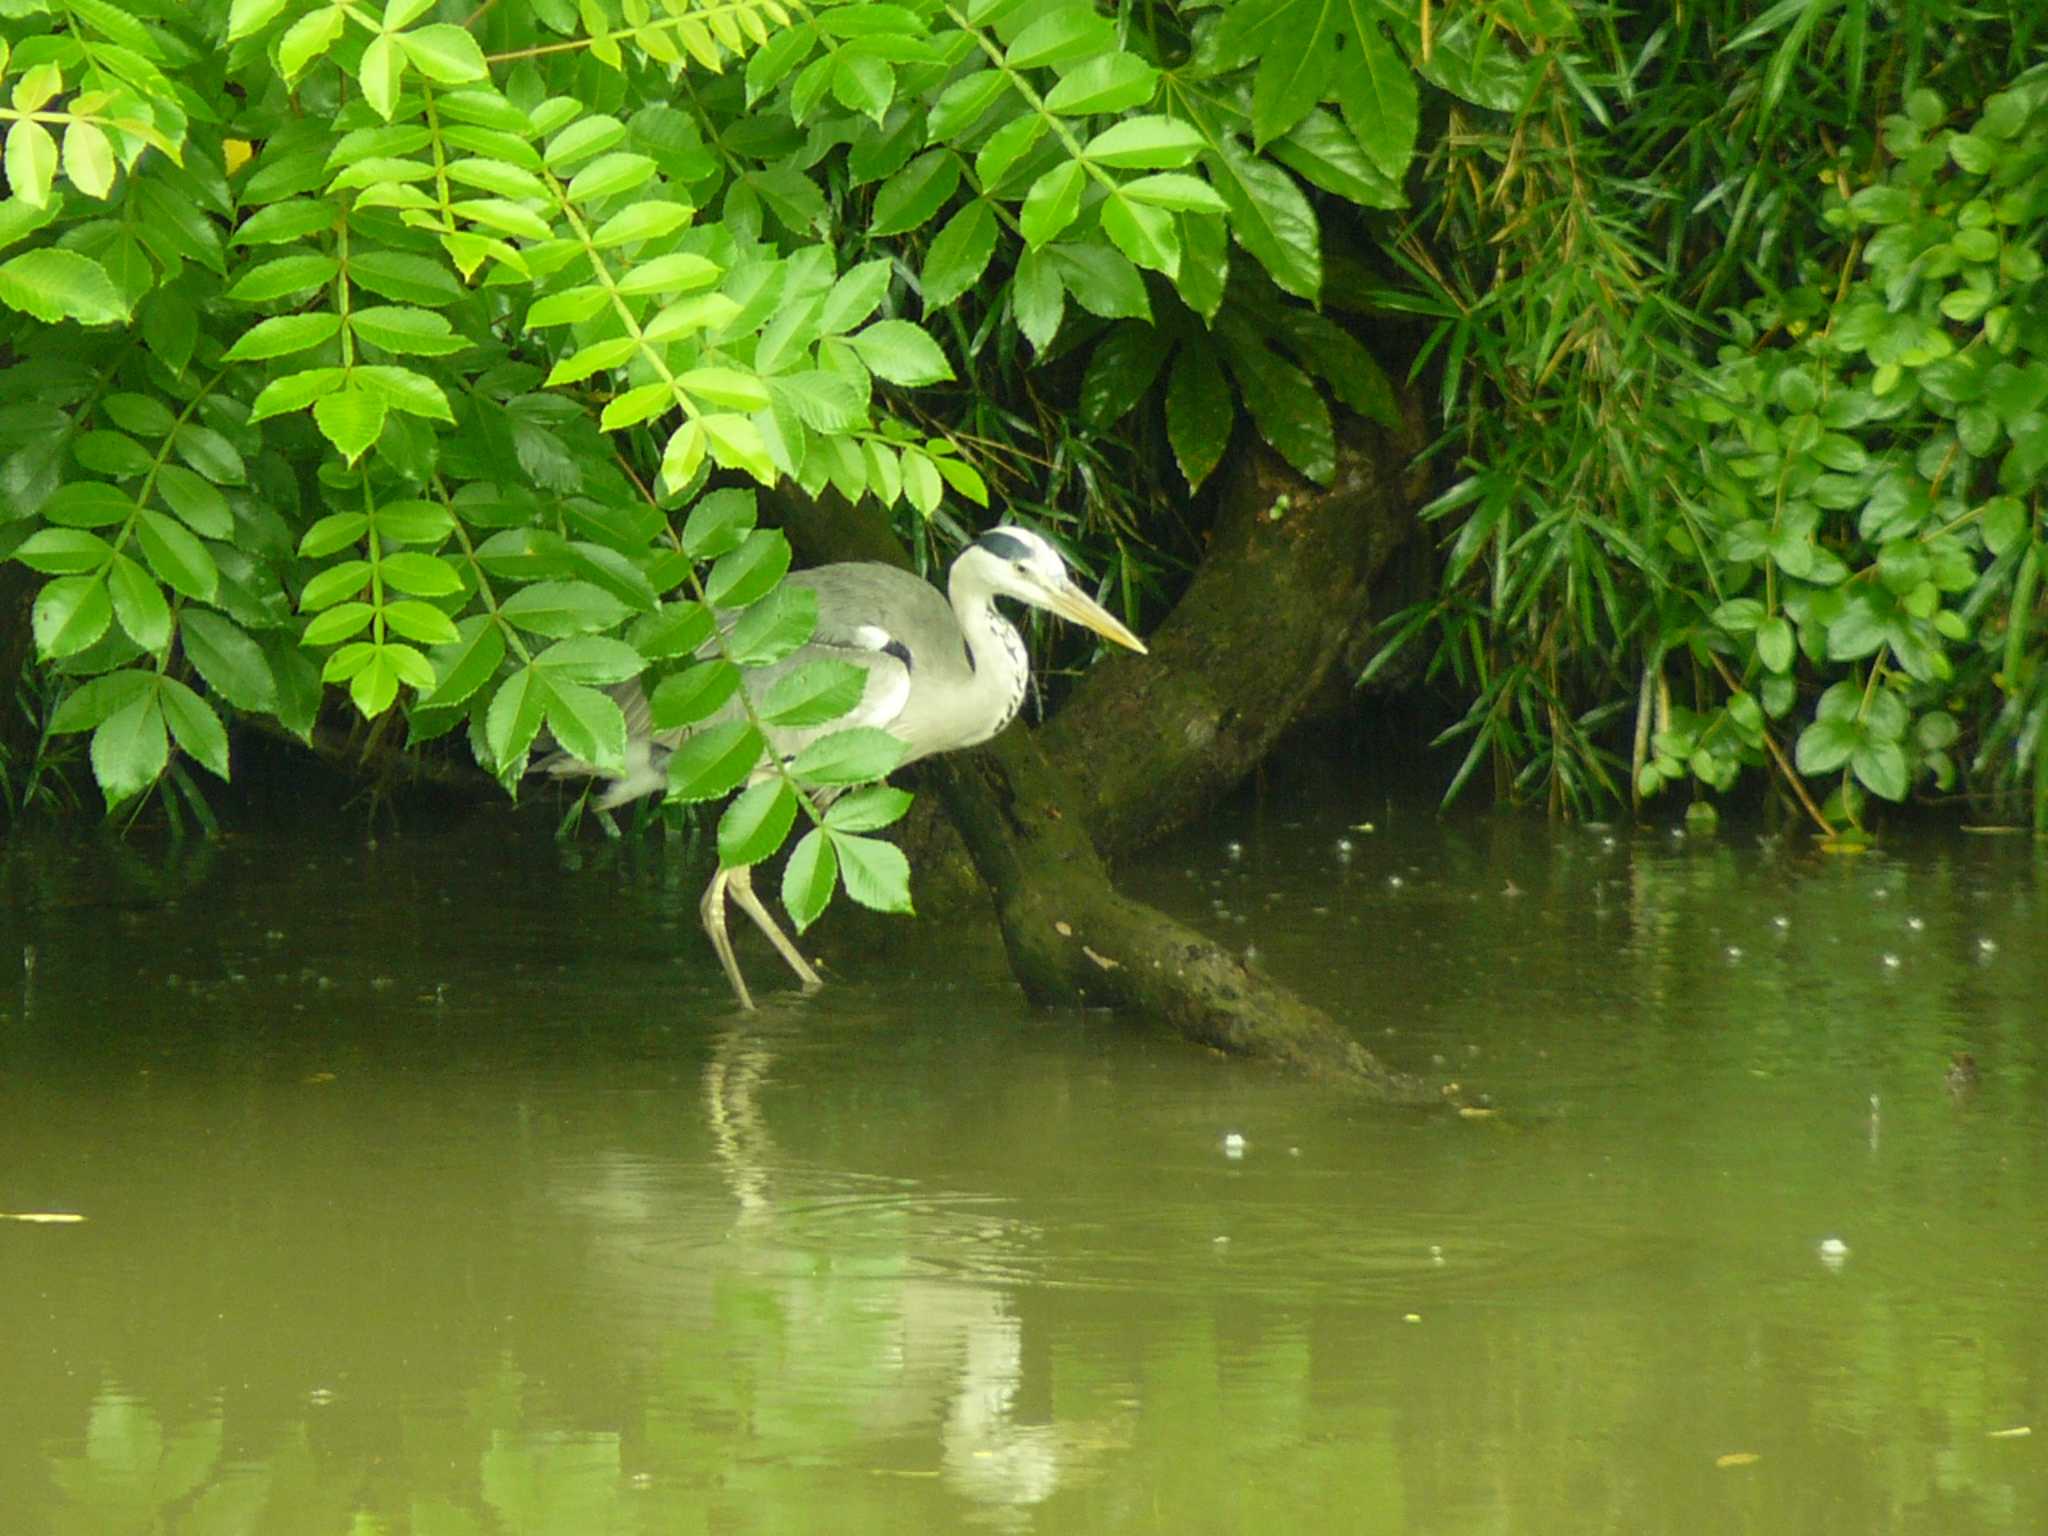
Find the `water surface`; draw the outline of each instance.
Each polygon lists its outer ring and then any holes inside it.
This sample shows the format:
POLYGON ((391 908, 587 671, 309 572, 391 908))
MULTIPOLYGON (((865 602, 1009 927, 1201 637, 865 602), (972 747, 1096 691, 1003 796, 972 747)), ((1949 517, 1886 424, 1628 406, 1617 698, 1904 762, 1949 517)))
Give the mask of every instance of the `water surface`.
POLYGON ((0 1224, 0 1532, 215 1533, 1120 1532, 2004 1532, 2048 1530, 2047 860, 2029 841, 1945 836, 1831 860, 1800 842, 1412 817, 1344 804, 1214 826, 1127 873, 1130 888, 1218 934, 1342 1019, 1390 1062, 1492 1097, 1494 1116, 1394 1111, 1090 1015, 1027 1010, 987 933, 925 921, 824 948, 836 984, 810 1001, 783 990, 772 954, 741 948, 765 1007, 739 1015, 694 924, 700 869, 681 847, 574 845, 495 817, 430 837, 246 838, 170 851, 38 840, 7 856, 0 967, 20 967, 0 1005, 0 1211, 83 1215, 84 1222, 0 1224), (1951 1055, 1967 1050, 1978 1080, 1949 1086, 1951 1055))

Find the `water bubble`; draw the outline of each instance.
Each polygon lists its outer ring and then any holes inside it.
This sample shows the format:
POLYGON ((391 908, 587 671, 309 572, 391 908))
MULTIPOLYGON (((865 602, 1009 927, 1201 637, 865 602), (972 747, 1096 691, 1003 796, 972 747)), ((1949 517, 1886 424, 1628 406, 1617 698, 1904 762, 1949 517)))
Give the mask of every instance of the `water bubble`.
POLYGON ((1774 927, 1781 931, 1789 930, 1790 922, 1789 916, 1782 913, 1773 917, 1772 922, 1774 927))
POLYGON ((1917 933, 1923 931, 1925 926, 1923 919, 1917 916, 1907 918, 1906 925, 1909 930, 1917 933))
POLYGON ((1225 845, 1225 852, 1228 858, 1234 861, 1241 859, 1244 851, 1242 843, 1237 841, 1231 841, 1225 845))
POLYGON ((1429 1254, 1433 1265, 1441 1266, 1446 1262, 1441 1245, 1432 1244, 1429 1248, 1429 1254))
POLYGON ((1401 876, 1397 875, 1388 875, 1386 883, 1390 889, 1398 889, 1402 888, 1405 882, 1401 876))
POLYGON ((1221 1143, 1222 1151, 1227 1158, 1234 1160, 1242 1159, 1247 1149, 1247 1140, 1241 1133, 1231 1132, 1223 1136, 1221 1143))
POLYGON ((1888 969, 1896 969, 1901 965, 1900 957, 1893 953, 1885 953, 1882 958, 1883 965, 1888 969))
POLYGON ((1828 1269, 1839 1270, 1844 1266, 1851 1253, 1849 1246, 1842 1240, 1837 1237, 1828 1237, 1820 1242, 1817 1247, 1818 1258, 1828 1269))
POLYGON ((1981 956, 1988 957, 1996 953, 1998 946, 1995 940, 1985 935, 1977 940, 1977 947, 1981 956))
POLYGON ((1351 839, 1339 837, 1334 846, 1334 851, 1339 859, 1348 861, 1354 853, 1354 845, 1351 839))
POLYGON ((1743 950, 1738 946, 1730 945, 1725 950, 1726 957, 1731 963, 1740 961, 1743 957, 1743 950))

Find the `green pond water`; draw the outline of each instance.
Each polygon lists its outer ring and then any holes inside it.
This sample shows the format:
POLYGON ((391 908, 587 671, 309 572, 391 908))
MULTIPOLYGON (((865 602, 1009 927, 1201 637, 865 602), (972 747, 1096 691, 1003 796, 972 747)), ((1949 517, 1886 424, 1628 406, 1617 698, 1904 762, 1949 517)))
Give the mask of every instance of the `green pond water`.
POLYGON ((947 1532, 2040 1533, 2048 1523, 2048 856, 2028 840, 1947 835, 1841 859, 1734 830, 1715 838, 1271 802, 1126 871, 1126 885, 1243 948, 1397 1065, 1492 1097, 1494 1116, 1393 1110, 1092 1015, 1029 1011, 984 928, 923 919, 819 936, 834 986, 801 1000, 759 944, 741 946, 764 1008, 738 1014, 694 922, 703 869, 676 846, 555 845, 545 829, 490 816, 443 833, 325 841, 251 835, 168 851, 38 838, 0 863, 0 1211, 85 1220, 0 1223, 0 1536, 947 1532))

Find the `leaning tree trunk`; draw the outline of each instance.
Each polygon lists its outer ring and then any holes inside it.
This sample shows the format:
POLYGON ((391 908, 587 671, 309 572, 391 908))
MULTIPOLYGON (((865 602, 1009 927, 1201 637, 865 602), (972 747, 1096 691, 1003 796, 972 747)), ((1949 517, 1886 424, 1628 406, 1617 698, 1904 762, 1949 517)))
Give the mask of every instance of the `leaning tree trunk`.
POLYGON ((1147 639, 1148 657, 1109 656, 1094 666, 1041 733, 1047 757, 1073 780, 1080 812, 1098 849, 1111 857, 1140 848, 1201 815, 1246 778, 1319 696, 1355 638, 1375 617, 1375 582, 1416 527, 1403 477, 1420 444, 1419 431, 1392 432, 1353 416, 1340 443, 1337 478, 1327 489, 1303 480, 1261 442, 1239 455, 1227 472, 1209 549, 1185 595, 1147 639))
MULTIPOLYGON (((1208 556, 1186 597, 1149 639, 1151 657, 1098 667, 1042 737, 1088 768, 1084 789, 1017 727, 986 749, 928 763, 975 869, 994 900, 1013 970, 1034 1001, 1094 1003, 1158 1020, 1196 1043, 1366 1085, 1400 1101, 1434 1100, 1424 1084, 1389 1071, 1322 1014, 1185 925, 1114 891, 1090 834, 1125 849, 1191 819, 1244 777, 1314 696, 1371 609, 1372 581, 1410 528, 1400 481, 1414 444, 1356 422, 1331 490, 1304 483, 1260 447, 1234 470, 1208 556)), ((812 559, 904 558, 882 521, 861 510, 785 497, 782 510, 794 543, 812 559)))

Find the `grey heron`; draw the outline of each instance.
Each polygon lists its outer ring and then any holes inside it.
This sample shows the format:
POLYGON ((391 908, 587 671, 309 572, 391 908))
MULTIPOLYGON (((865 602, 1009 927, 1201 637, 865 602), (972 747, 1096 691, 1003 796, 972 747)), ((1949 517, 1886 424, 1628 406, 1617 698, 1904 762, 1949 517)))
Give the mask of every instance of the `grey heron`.
MULTIPOLYGON (((783 661, 752 675, 757 689, 785 670, 825 657, 853 663, 868 673, 861 701, 846 715, 822 727, 767 731, 769 752, 784 760, 820 734, 853 726, 882 727, 905 745, 905 762, 986 742, 1010 723, 1023 704, 1030 677, 1023 637, 994 604, 1005 596, 1077 623, 1128 649, 1144 654, 1144 643, 1075 584, 1061 556, 1042 536, 1009 524, 988 531, 964 549, 951 565, 946 598, 914 573, 880 563, 844 562, 793 572, 786 581, 816 594, 817 620, 811 640, 783 661)), ((754 892, 748 868, 721 868, 708 885, 699 909, 705 929, 742 1007, 754 1006, 726 929, 725 904, 729 893, 811 992, 823 983, 754 892)), ((596 802, 604 809, 666 789, 666 759, 695 727, 663 733, 654 731, 644 692, 632 684, 618 692, 628 724, 627 772, 609 783, 596 802)), ((540 766, 555 774, 595 774, 591 765, 560 757, 540 766)))

